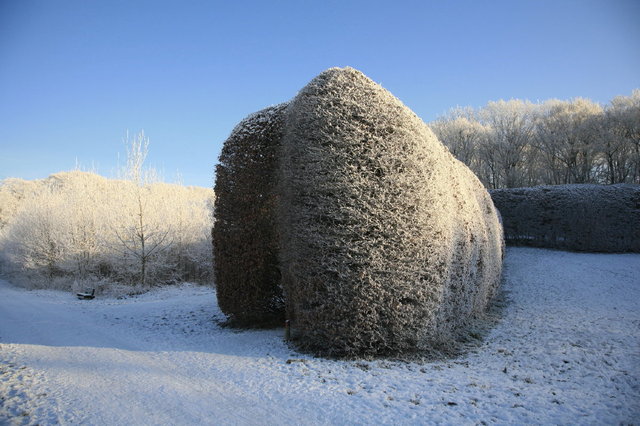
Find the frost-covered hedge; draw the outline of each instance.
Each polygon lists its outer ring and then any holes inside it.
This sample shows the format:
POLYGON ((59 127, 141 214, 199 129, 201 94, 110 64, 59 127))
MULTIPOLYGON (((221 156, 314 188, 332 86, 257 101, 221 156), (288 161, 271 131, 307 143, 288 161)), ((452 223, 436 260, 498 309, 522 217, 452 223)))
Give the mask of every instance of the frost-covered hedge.
POLYGON ((217 223, 213 230, 214 246, 214 271, 219 305, 235 324, 260 324, 284 321, 284 305, 277 264, 277 240, 274 209, 275 197, 274 191, 277 153, 282 133, 282 117, 286 104, 265 109, 249 116, 237 125, 225 142, 216 170, 215 192, 217 196, 214 212, 217 223))
MULTIPOLYGON (((240 130, 251 128, 252 135, 237 137, 238 127, 226 143, 229 147, 255 139, 257 150, 249 149, 234 165, 237 175, 247 177, 247 185, 228 186, 230 192, 249 189, 244 209, 236 220, 223 219, 217 206, 214 244, 224 243, 217 235, 228 235, 227 245, 241 242, 247 216, 261 222, 263 216, 250 214, 264 196, 252 185, 262 185, 261 176, 275 176, 273 206, 261 212, 270 219, 274 211, 278 215, 271 233, 278 240, 255 242, 257 246, 277 250, 279 274, 268 274, 264 280, 245 271, 249 259, 216 259, 216 273, 225 268, 232 280, 222 284, 221 295, 228 291, 244 295, 222 310, 233 318, 252 309, 262 313, 269 300, 260 296, 281 285, 293 336, 301 347, 327 355, 395 354, 446 345, 487 306, 499 283, 503 253, 502 230, 490 196, 470 170, 454 158, 415 114, 381 87, 356 70, 332 68, 315 77, 283 110, 283 116, 266 120, 249 117, 240 130), (257 158, 269 157, 273 145, 278 147, 272 175, 270 170, 259 176, 253 169, 257 158), (275 128, 282 124, 281 139, 275 128)), ((271 250, 246 249, 264 262, 271 250)), ((216 185, 217 204, 243 195, 223 195, 216 185)), ((226 171, 218 169, 218 180, 226 171)))
POLYGON ((491 196, 503 219, 506 243, 580 251, 605 252, 640 252, 640 185, 619 184, 610 186, 592 185, 568 185, 492 190, 491 196))
POLYGON ((485 309, 499 282, 502 258, 502 233, 490 196, 469 169, 454 158, 419 118, 390 93, 355 69, 334 69, 321 73, 301 91, 289 106, 283 148, 283 170, 281 215, 283 284, 287 294, 287 313, 304 346, 332 354, 372 354, 410 351, 448 342, 457 330, 485 309))

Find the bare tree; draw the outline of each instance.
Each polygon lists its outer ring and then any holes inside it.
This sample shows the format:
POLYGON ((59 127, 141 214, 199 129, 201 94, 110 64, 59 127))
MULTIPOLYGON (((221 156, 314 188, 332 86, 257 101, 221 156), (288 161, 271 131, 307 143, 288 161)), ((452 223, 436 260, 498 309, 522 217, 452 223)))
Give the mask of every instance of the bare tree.
POLYGON ((158 221, 152 222, 149 217, 148 207, 149 197, 149 190, 148 186, 154 178, 155 174, 152 170, 144 170, 144 163, 148 153, 149 140, 142 131, 129 141, 128 133, 125 141, 127 148, 127 166, 124 175, 135 185, 131 186, 132 193, 130 199, 133 203, 130 207, 129 218, 125 218, 122 224, 114 229, 115 234, 125 254, 131 255, 138 266, 139 283, 143 286, 147 285, 148 267, 153 258, 171 246, 171 230, 168 225, 158 221))
POLYGON ((535 147, 541 154, 548 173, 545 180, 549 183, 556 184, 579 183, 591 183, 595 181, 598 141, 600 135, 598 118, 602 115, 603 110, 601 106, 587 99, 578 98, 571 101, 550 100, 539 106, 536 118, 535 147))
POLYGON ((485 161, 489 162, 492 173, 492 183, 494 188, 501 187, 517 187, 525 184, 525 176, 530 165, 528 157, 531 153, 529 145, 533 130, 533 114, 534 106, 530 102, 518 100, 490 102, 479 113, 480 121, 490 128, 489 136, 484 149, 485 161))
POLYGON ((578 183, 640 183, 640 89, 635 89, 630 96, 618 96, 606 107, 587 99, 579 98, 568 101, 554 99, 535 104, 525 101, 517 100, 490 102, 484 107, 477 110, 470 108, 456 108, 430 125, 439 138, 455 156, 469 166, 488 188, 502 188, 548 184, 556 185, 578 183))
POLYGON ((627 182, 640 183, 640 89, 635 89, 630 96, 619 96, 613 99, 610 105, 606 110, 606 126, 608 133, 603 140, 602 150, 606 161, 607 179, 609 183, 627 182))
POLYGON ((456 158, 466 164, 481 180, 486 185, 490 184, 490 173, 488 173, 481 160, 483 146, 485 145, 488 134, 489 128, 479 122, 474 116, 473 110, 468 109, 464 110, 456 109, 450 112, 447 116, 441 118, 430 124, 430 126, 440 141, 442 141, 456 158))

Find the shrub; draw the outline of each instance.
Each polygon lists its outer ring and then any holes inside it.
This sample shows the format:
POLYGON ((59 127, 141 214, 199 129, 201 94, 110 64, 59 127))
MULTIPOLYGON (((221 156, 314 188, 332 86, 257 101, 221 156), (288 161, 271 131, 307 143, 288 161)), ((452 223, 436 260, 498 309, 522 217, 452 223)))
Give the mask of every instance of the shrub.
POLYGON ((284 322, 284 307, 277 260, 277 239, 274 214, 275 200, 274 191, 277 153, 282 132, 282 116, 287 105, 283 104, 262 110, 248 117, 238 124, 225 142, 216 171, 216 181, 214 191, 217 195, 214 212, 216 226, 213 231, 214 255, 214 272, 219 306, 232 322, 239 325, 280 323, 284 322))

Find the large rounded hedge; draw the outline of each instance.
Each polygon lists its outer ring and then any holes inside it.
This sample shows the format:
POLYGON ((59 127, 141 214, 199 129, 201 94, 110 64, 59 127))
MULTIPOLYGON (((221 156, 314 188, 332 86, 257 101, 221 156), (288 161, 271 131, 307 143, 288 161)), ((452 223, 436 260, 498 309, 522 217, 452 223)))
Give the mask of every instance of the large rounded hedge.
POLYGON ((224 144, 216 170, 215 192, 216 198, 214 213, 215 223, 213 231, 214 253, 214 272, 219 306, 234 325, 266 325, 284 322, 284 305, 277 262, 278 248, 274 212, 275 204, 276 164, 282 130, 283 116, 286 105, 282 104, 254 113, 238 124, 224 144))
POLYGON ((471 171, 453 157, 419 118, 390 93, 356 70, 332 68, 317 76, 294 98, 287 109, 280 167, 280 255, 288 317, 301 346, 330 355, 381 354, 427 349, 450 341, 459 330, 484 311, 500 280, 503 251, 502 230, 489 194, 471 171))
POLYGON ((418 117, 382 87, 352 68, 330 68, 311 81, 290 103, 247 118, 228 138, 217 170, 214 244, 216 248, 216 273, 220 306, 227 315, 248 325, 263 323, 262 318, 280 318, 283 304, 298 346, 326 355, 344 356, 396 354, 446 345, 477 316, 482 314, 499 284, 503 254, 502 229, 489 194, 471 171, 455 159, 418 117))
POLYGON ((621 184, 615 185, 575 185, 546 186, 492 190, 491 195, 503 218, 505 238, 509 244, 593 252, 640 252, 640 185, 621 184))

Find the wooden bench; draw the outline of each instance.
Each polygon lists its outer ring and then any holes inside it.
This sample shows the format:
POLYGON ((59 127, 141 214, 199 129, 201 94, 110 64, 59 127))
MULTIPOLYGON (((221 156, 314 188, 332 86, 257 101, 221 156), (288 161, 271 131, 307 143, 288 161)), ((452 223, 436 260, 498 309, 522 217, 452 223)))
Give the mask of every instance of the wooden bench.
POLYGON ((94 299, 95 295, 95 289, 91 289, 90 293, 89 291, 88 291, 77 293, 77 295, 78 299, 83 300, 89 300, 94 299))

